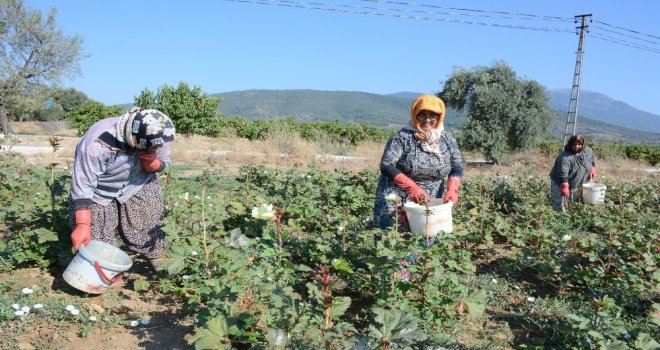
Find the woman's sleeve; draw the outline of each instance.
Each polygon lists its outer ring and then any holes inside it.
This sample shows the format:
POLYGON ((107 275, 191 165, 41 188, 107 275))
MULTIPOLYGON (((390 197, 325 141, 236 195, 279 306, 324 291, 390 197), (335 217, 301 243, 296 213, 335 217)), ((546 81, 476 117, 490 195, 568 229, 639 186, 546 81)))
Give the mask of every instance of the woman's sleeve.
POLYGON ((401 172, 396 166, 402 155, 404 151, 404 146, 399 132, 391 137, 385 147, 381 160, 380 165, 380 169, 382 174, 387 177, 391 180, 397 175, 401 172))
POLYGON ((74 210, 88 208, 92 205, 92 201, 99 177, 105 172, 107 162, 109 155, 108 150, 97 142, 89 142, 83 139, 76 148, 73 167, 71 183, 71 198, 73 202, 74 210))
POLYGON ((452 137, 448 137, 448 143, 450 156, 451 166, 451 170, 449 174, 450 177, 454 176, 455 177, 462 177, 463 169, 462 160, 462 156, 458 147, 456 140, 452 137))
POLYGON ((166 143, 156 151, 157 157, 161 164, 158 170, 156 171, 161 171, 170 166, 171 164, 171 156, 169 148, 168 143, 166 143))

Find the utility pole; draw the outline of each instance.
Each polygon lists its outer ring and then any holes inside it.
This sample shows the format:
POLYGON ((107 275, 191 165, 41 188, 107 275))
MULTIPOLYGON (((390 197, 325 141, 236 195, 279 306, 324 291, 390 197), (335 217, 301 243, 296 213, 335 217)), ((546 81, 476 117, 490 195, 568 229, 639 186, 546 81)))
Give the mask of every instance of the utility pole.
POLYGON ((583 48, 585 36, 588 28, 587 19, 592 16, 591 14, 575 15, 575 22, 581 21, 581 25, 575 28, 580 30, 579 35, 579 40, 572 88, 569 103, 564 138, 563 143, 565 146, 570 136, 575 135, 577 123, 578 101, 579 103, 580 84, 582 72, 582 62, 584 50, 583 48))

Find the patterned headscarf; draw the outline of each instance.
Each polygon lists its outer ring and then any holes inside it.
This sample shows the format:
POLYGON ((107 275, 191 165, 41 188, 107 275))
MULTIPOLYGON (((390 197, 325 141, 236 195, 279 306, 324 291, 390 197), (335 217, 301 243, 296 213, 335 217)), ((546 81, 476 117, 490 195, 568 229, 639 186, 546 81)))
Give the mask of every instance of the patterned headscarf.
POLYGON ((433 95, 428 94, 417 97, 411 106, 411 125, 416 132, 415 135, 416 139, 421 141, 422 150, 432 153, 438 153, 439 151, 437 145, 441 138, 441 134, 444 129, 443 121, 445 116, 445 104, 441 99, 433 95), (423 131, 420 127, 419 122, 416 117, 421 111, 430 111, 440 116, 434 128, 428 131, 423 131))
POLYGON ((135 106, 122 116, 117 124, 117 139, 131 147, 139 149, 148 150, 155 146, 161 145, 174 140, 175 136, 175 128, 170 118, 160 111, 153 109, 143 109, 135 106))

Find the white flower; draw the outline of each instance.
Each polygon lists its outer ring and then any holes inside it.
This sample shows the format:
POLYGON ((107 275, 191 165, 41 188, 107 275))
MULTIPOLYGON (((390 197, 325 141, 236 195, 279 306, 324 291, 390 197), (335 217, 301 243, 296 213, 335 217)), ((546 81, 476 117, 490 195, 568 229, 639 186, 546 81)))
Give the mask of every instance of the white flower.
POLYGON ((131 327, 137 327, 139 324, 139 322, 137 321, 131 321, 130 324, 131 327))
POLYGON ((14 314, 16 316, 20 317, 24 316, 25 313, 21 310, 17 310, 19 311, 15 311, 14 314))
POLYGON ((33 307, 35 309, 39 309, 43 308, 43 304, 37 303, 38 304, 34 304, 33 307))
POLYGON ((195 251, 192 251, 191 254, 192 256, 196 256, 199 254, 195 251))
POLYGON ((29 308, 31 307, 25 306, 21 308, 22 311, 27 314, 28 313, 29 313, 31 309, 29 308))
POLYGON ((493 279, 491 279, 492 284, 493 283, 497 283, 497 281, 494 277, 493 279))
POLYGON ((151 322, 149 320, 145 319, 144 319, 139 322, 143 325, 147 325, 151 322))
POLYGON ((185 200, 186 201, 190 200, 189 199, 189 193, 187 192, 185 192, 182 196, 178 197, 185 200))
POLYGON ((519 286, 515 286, 514 287, 516 290, 520 290, 520 287, 519 286))
POLYGON ((562 237, 562 241, 567 241, 571 240, 572 236, 568 234, 567 234, 562 237))
POLYGON ((29 288, 23 288, 22 291, 23 294, 32 294, 33 292, 33 290, 29 288))
POLYGON ((261 205, 253 208, 252 211, 252 217, 258 219, 266 220, 270 220, 274 218, 275 216, 275 211, 272 204, 263 204, 261 205))
POLYGON ((533 302, 537 299, 534 297, 530 297, 532 296, 528 297, 527 296, 527 301, 532 302, 533 302))
POLYGON ((398 197, 395 193, 391 193, 387 195, 383 198, 386 199, 388 201, 392 202, 396 202, 398 201, 398 197))
POLYGON ((346 228, 343 226, 338 226, 338 228, 337 228, 339 232, 341 232, 346 228))
POLYGON ((192 277, 188 275, 184 275, 181 277, 185 280, 188 280, 192 277))
POLYGON ((21 308, 19 304, 13 304, 12 307, 13 309, 17 310, 21 308))
POLYGON ((74 316, 79 314, 80 312, 78 309, 74 309, 69 312, 73 315, 74 315, 74 316))
POLYGON ((64 308, 68 311, 71 312, 71 311, 77 309, 72 305, 68 305, 64 308))
POLYGON ((91 316, 90 315, 89 320, 94 322, 97 321, 97 317, 95 316, 91 316))

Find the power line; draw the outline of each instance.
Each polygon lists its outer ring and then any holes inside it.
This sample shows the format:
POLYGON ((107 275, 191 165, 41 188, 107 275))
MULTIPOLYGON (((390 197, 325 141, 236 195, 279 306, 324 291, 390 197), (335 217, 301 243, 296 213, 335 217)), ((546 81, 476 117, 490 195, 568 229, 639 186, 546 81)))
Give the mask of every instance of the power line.
POLYGON ((614 43, 621 45, 630 47, 649 52, 660 53, 660 49, 657 49, 637 44, 627 41, 605 35, 598 33, 591 33, 591 37, 601 40, 614 43))
POLYGON ((597 23, 602 24, 607 26, 634 33, 658 39, 660 39, 660 37, 658 36, 647 34, 646 34, 633 30, 612 25, 604 22, 598 21, 594 21, 597 23))
MULTIPOLYGON (((555 21, 562 21, 573 22, 573 18, 550 16, 543 16, 531 14, 515 13, 503 11, 493 11, 473 9, 461 8, 449 7, 445 7, 436 5, 432 5, 415 3, 403 2, 384 0, 362 0, 360 1, 382 3, 402 5, 413 6, 417 6, 433 8, 452 10, 471 12, 484 13, 501 14, 511 16, 522 16, 528 18, 512 18, 514 19, 529 19, 555 21)), ((500 17, 503 18, 510 18, 512 17, 500 17)))
POLYGON ((607 32, 631 38, 649 43, 660 45, 660 43, 658 42, 653 41, 640 38, 637 37, 632 35, 622 33, 614 30, 610 30, 596 25, 591 28, 596 28, 607 32))
POLYGON ((556 28, 536 27, 496 23, 478 22, 444 18, 417 16, 402 15, 383 12, 372 12, 369 8, 361 7, 356 7, 345 5, 340 5, 317 3, 310 3, 285 0, 224 0, 226 1, 242 3, 248 3, 262 5, 267 5, 317 10, 356 14, 378 16, 390 17, 414 20, 431 21, 476 25, 516 29, 553 32, 559 32, 572 33, 572 30, 556 28), (370 10, 365 11, 361 9, 370 10))

